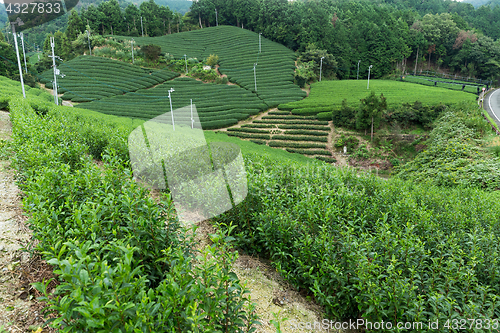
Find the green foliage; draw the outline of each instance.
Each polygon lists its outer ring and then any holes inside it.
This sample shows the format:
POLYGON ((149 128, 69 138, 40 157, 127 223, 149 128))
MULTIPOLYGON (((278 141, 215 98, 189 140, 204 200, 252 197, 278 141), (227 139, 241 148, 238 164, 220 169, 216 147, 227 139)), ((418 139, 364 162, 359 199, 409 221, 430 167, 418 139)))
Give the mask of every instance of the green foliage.
POLYGON ((381 118, 384 112, 387 108, 387 103, 386 99, 383 94, 380 95, 380 99, 376 96, 373 90, 372 90, 369 96, 365 98, 361 99, 361 104, 357 111, 356 116, 356 129, 366 129, 371 127, 371 139, 373 140, 374 129, 379 127, 381 118))
POLYGON ((427 143, 427 149, 419 153, 414 160, 396 168, 397 176, 403 179, 409 179, 420 182, 449 187, 474 187, 489 190, 500 189, 500 160, 491 157, 482 146, 481 138, 489 131, 489 125, 482 117, 481 113, 473 103, 449 109, 438 119, 427 143))
MULTIPOLYGON (((57 67, 61 72, 65 74, 64 78, 59 78, 58 83, 65 93, 62 99, 69 99, 73 101, 91 101, 135 91, 156 85, 174 77, 179 74, 168 71, 160 70, 154 71, 145 69, 118 61, 100 57, 88 56, 80 56, 70 61, 63 63, 57 67)), ((40 81, 47 84, 53 77, 53 70, 49 69, 43 73, 40 81)))
MULTIPOLYGON (((202 125, 203 129, 212 129, 226 127, 236 124, 238 120, 242 120, 267 108, 266 104, 254 94, 240 87, 233 85, 204 84, 191 78, 184 77, 173 80, 150 89, 141 89, 129 94, 114 96, 79 105, 79 107, 113 115, 145 119, 150 119, 165 113, 170 110, 168 89, 174 88, 172 95, 172 106, 174 110, 189 106, 192 99, 202 125)), ((176 122, 186 122, 190 125, 190 115, 176 115, 176 122)), ((144 79, 152 80, 154 75, 144 75, 144 79)), ((170 76, 171 72, 158 71, 153 73, 164 73, 170 76)))
POLYGON ((430 128, 433 121, 439 117, 446 108, 446 106, 441 104, 433 106, 426 106, 421 104, 423 103, 417 101, 412 104, 405 103, 405 104, 392 110, 387 114, 385 118, 390 122, 396 122, 403 128, 407 128, 413 125, 421 125, 426 128, 430 128))
POLYGON ((296 67, 294 77, 294 81, 299 87, 304 88, 306 83, 310 83, 311 82, 316 81, 316 77, 317 77, 314 71, 314 69, 315 65, 314 60, 313 60, 306 62, 298 61, 296 67))
MULTIPOLYGON (((258 34, 248 30, 222 24, 208 29, 201 29, 179 34, 174 34, 158 37, 143 37, 135 38, 137 45, 155 44, 161 46, 163 53, 167 52, 177 60, 184 59, 184 53, 189 58, 205 59, 212 55, 218 55, 220 65, 218 69, 221 75, 227 75, 228 80, 247 90, 254 92, 255 88, 253 66, 256 62, 257 89, 256 94, 270 107, 283 103, 300 100, 307 94, 293 83, 295 53, 284 46, 263 38, 262 43, 262 53, 258 53, 258 34)), ((126 40, 126 37, 117 37, 117 40, 126 40)), ((184 73, 185 67, 178 71, 184 73)))
POLYGON ((303 135, 299 136, 290 135, 282 134, 275 134, 277 135, 272 135, 272 140, 279 140, 300 141, 311 141, 324 142, 328 142, 328 138, 323 136, 324 137, 312 136, 307 136, 303 135))
POLYGON ((18 69, 16 65, 17 59, 14 48, 6 42, 0 40, 0 75, 6 77, 13 79, 16 79, 20 81, 19 74, 17 73, 18 69))
POLYGON ((227 135, 232 136, 234 136, 242 138, 261 139, 267 140, 271 139, 271 136, 267 134, 257 134, 253 133, 235 132, 228 132, 227 135))
POLYGON ((306 149, 302 149, 286 148, 286 151, 293 153, 295 153, 307 155, 324 155, 331 156, 331 155, 330 151, 326 150, 318 150, 306 149))
POLYGON ((272 141, 268 143, 270 147, 280 147, 301 148, 315 148, 326 149, 326 145, 322 144, 312 143, 301 143, 282 141, 272 141))
POLYGON ((338 161, 335 158, 323 156, 316 156, 315 158, 321 161, 329 163, 335 163, 338 161))
POLYGON ((342 148, 342 150, 344 146, 348 146, 347 147, 348 152, 352 152, 357 147, 359 143, 359 139, 351 135, 352 136, 346 136, 342 133, 341 136, 335 140, 334 145, 335 148, 342 148))
POLYGON ((303 70, 299 71, 297 74, 301 76, 309 82, 313 77, 309 76, 309 72, 312 71, 315 79, 319 80, 321 58, 323 58, 322 78, 327 79, 335 79, 335 69, 337 66, 337 62, 332 54, 331 54, 326 50, 321 50, 317 48, 315 44, 308 44, 305 50, 299 55, 297 63, 303 67, 303 70))
POLYGON ((353 153, 351 156, 356 159, 363 160, 365 160, 369 158, 370 157, 370 153, 366 147, 366 145, 365 144, 361 144, 353 153))
POLYGON ((205 62, 208 66, 215 67, 219 62, 219 56, 217 55, 211 54, 205 61, 205 62))
POLYGON ((333 119, 333 111, 329 112, 321 112, 316 115, 317 119, 320 120, 324 120, 329 121, 333 119))
POLYGON ((149 62, 153 62, 158 60, 161 53, 161 47, 157 45, 151 44, 149 45, 143 45, 141 46, 141 50, 144 54, 145 55, 145 59, 149 62))
MULTIPOLYGON (((365 80, 334 80, 332 81, 323 81, 312 84, 310 93, 308 97, 300 101, 281 104, 279 106, 279 110, 306 109, 317 109, 316 113, 340 109, 345 99, 348 106, 357 108, 360 100, 366 97, 367 92, 365 80)), ((443 88, 426 86, 399 81, 383 80, 374 80, 370 79, 370 90, 382 93, 387 100, 389 110, 405 103, 413 103, 418 100, 424 105, 436 105, 441 104, 448 105, 460 103, 462 101, 475 101, 475 96, 461 91, 452 91, 443 88)))
POLYGON ((349 106, 345 98, 342 102, 341 109, 332 111, 332 116, 333 124, 338 127, 349 128, 355 128, 356 120, 356 109, 349 106))
POLYGON ((500 219, 498 196, 473 189, 446 189, 427 186, 421 186, 395 179, 385 180, 327 166, 299 167, 291 163, 263 162, 248 164, 249 194, 242 204, 216 219, 220 221, 237 221, 235 232, 239 244, 249 252, 269 257, 278 271, 297 288, 311 291, 317 301, 324 306, 329 316, 336 319, 363 318, 369 321, 414 322, 445 321, 450 318, 462 319, 471 318, 494 319, 500 315, 498 261, 499 242, 498 223, 500 219))
POLYGON ((38 109, 49 108, 42 118, 31 107, 29 101, 15 96, 8 101, 14 129, 13 144, 16 152, 12 162, 19 172, 20 186, 25 194, 23 202, 24 208, 30 215, 29 224, 36 242, 36 248, 53 268, 60 282, 52 295, 47 288, 48 280, 34 285, 48 306, 47 310, 54 315, 51 325, 64 331, 98 330, 113 332, 145 331, 168 332, 175 330, 226 331, 231 332, 250 331, 257 321, 254 311, 246 296, 248 292, 231 270, 238 253, 231 251, 231 232, 219 232, 211 237, 213 244, 198 252, 194 240, 179 223, 174 213, 173 202, 169 194, 164 194, 159 205, 150 196, 149 191, 139 186, 133 179, 127 158, 126 136, 132 126, 121 132, 116 124, 92 116, 79 114, 77 110, 52 106, 39 97, 31 100, 38 109), (89 153, 96 154, 88 148, 91 142, 101 145, 103 164, 101 168, 94 164, 89 153), (105 133, 106 142, 100 142, 92 133, 105 133))

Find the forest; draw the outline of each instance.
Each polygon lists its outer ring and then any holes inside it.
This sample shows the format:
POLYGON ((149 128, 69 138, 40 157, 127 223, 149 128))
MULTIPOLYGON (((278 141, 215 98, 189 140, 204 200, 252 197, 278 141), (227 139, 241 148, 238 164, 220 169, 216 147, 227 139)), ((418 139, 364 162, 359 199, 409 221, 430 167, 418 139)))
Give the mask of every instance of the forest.
MULTIPOLYGON (((56 29, 64 34, 56 34, 60 44, 67 44, 68 52, 63 51, 63 59, 70 59, 77 54, 71 54, 71 44, 89 27, 92 33, 103 35, 146 36, 152 37, 210 27, 218 24, 236 26, 256 32, 295 51, 304 52, 308 47, 325 50, 332 55, 332 61, 325 61, 325 70, 333 72, 337 79, 355 78, 358 74, 357 67, 359 62, 359 74, 366 78, 369 66, 373 65, 371 72, 374 78, 382 78, 391 73, 416 70, 415 62, 435 70, 488 80, 498 80, 500 75, 500 7, 495 0, 476 8, 470 3, 442 0, 425 1, 407 0, 348 1, 343 0, 295 1, 279 0, 268 2, 258 0, 202 0, 192 3, 190 11, 183 14, 153 0, 142 2, 139 6, 112 0, 84 6, 59 19, 56 28, 53 21, 48 32, 53 33, 56 29)), ((34 28, 34 37, 28 31, 25 35, 28 42, 41 44, 45 38, 44 26, 34 28)), ((296 70, 306 72, 309 65, 305 64, 296 70)))

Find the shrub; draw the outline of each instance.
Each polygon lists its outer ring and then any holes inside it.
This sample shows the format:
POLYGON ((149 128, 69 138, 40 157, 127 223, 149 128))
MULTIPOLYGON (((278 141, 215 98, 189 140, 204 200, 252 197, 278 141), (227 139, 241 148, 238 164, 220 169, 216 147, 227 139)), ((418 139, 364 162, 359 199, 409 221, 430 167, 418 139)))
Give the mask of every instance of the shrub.
POLYGON ((205 62, 208 66, 215 67, 219 62, 219 57, 220 56, 211 54, 206 60, 205 62))
POLYGON ((270 147, 280 147, 301 148, 315 148, 326 149, 326 145, 322 144, 310 143, 302 143, 290 142, 276 141, 272 141, 268 143, 270 147))
POLYGON ((333 120, 333 111, 329 112, 321 112, 316 115, 317 119, 320 120, 324 120, 328 121, 333 120))
POLYGON ((344 134, 340 134, 342 135, 334 142, 334 147, 339 148, 343 148, 344 146, 348 146, 347 147, 348 152, 352 152, 358 145, 359 141, 356 137, 352 136, 348 136, 347 138, 344 134))
POLYGON ((157 61, 161 53, 161 47, 157 45, 151 44, 147 45, 145 45, 141 46, 141 51, 144 52, 144 56, 145 58, 148 62, 152 62, 157 61))
MULTIPOLYGON (((126 134, 112 129, 115 125, 101 119, 76 115, 77 111, 71 111, 51 106, 43 118, 36 114, 24 98, 17 98, 9 103, 14 132, 13 144, 17 153, 13 158, 13 164, 18 170, 21 181, 20 186, 25 194, 24 208, 30 215, 29 224, 36 242, 36 249, 53 268, 60 282, 49 296, 48 281, 34 284, 52 315, 52 326, 65 331, 103 331, 110 332, 127 331, 156 332, 187 331, 191 330, 240 332, 243 328, 250 332, 256 321, 252 307, 245 296, 247 292, 231 269, 238 254, 230 250, 231 232, 212 235, 212 244, 200 252, 195 251, 194 239, 182 228, 174 213, 172 200, 169 194, 163 194, 161 203, 157 204, 151 197, 149 191, 134 182, 127 161, 120 156, 128 157, 126 134), (107 136, 102 148, 105 152, 102 167, 96 166, 90 158, 87 143, 96 139, 86 136, 95 131, 100 132, 104 129, 107 136)), ((39 102, 38 109, 42 109, 46 102, 39 102)))

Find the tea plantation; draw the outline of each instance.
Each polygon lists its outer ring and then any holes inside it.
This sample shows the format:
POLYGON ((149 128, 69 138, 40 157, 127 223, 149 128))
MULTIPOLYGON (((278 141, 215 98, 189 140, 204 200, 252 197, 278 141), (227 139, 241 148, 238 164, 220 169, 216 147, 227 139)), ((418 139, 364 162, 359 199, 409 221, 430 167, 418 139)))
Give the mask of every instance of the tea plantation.
MULTIPOLYGON (((154 70, 146 69, 121 62, 105 58, 89 56, 80 56, 72 60, 63 63, 57 67, 65 77, 58 77, 59 93, 64 93, 62 99, 77 102, 85 102, 97 100, 106 97, 121 95, 141 89, 148 88, 171 79, 179 75, 173 72, 164 70, 154 70)), ((42 73, 41 83, 46 83, 46 87, 52 89, 53 74, 53 70, 51 69, 42 73)))
MULTIPOLYGON (((244 142, 244 154, 248 183, 248 196, 242 203, 214 221, 219 230, 212 238, 213 244, 198 253, 192 241, 181 229, 174 213, 171 197, 165 192, 159 204, 150 198, 149 193, 133 181, 128 159, 127 136, 141 121, 71 108, 54 106, 49 95, 28 90, 27 100, 21 98, 19 85, 1 81, 0 99, 10 111, 13 128, 13 142, 0 148, 10 150, 24 196, 23 203, 38 251, 55 270, 59 284, 51 295, 44 282, 35 285, 47 301, 54 318, 52 325, 67 331, 99 330, 109 332, 119 326, 128 331, 147 332, 188 331, 197 328, 201 331, 249 332, 256 325, 254 311, 237 276, 229 272, 236 256, 229 248, 232 240, 247 251, 268 258, 284 278, 324 307, 328 318, 342 320, 361 318, 373 322, 425 322, 439 321, 439 332, 453 331, 454 322, 467 321, 467 332, 491 332, 500 314, 500 198, 498 193, 463 187, 454 188, 438 187, 396 179, 383 180, 312 160, 307 164, 298 159, 291 161, 278 153, 271 158, 260 156, 259 151, 268 152, 271 148, 244 142), (104 163, 99 168, 91 158, 101 159, 104 163)), ((289 117, 286 126, 283 119, 266 119, 247 133, 259 133, 280 120, 282 129, 296 131, 320 138, 323 125, 289 117)), ((222 139, 225 135, 218 133, 210 136, 222 139)), ((295 136, 299 132, 281 134, 295 136)), ((437 331, 425 328, 416 331, 437 331)))
MULTIPOLYGON (((142 89, 132 93, 111 97, 88 103, 78 105, 78 107, 97 111, 108 114, 143 119, 149 119, 170 111, 170 103, 168 97, 168 90, 173 87, 175 91, 171 93, 173 109, 189 106, 192 100, 204 129, 218 128, 233 125, 239 121, 267 109, 267 105, 253 93, 235 85, 205 84, 192 78, 176 78, 175 80, 159 85, 151 89, 142 89)), ((174 111, 174 119, 183 120, 175 117, 174 111)))
POLYGON ((383 94, 387 99, 388 107, 400 105, 404 103, 413 103, 419 100, 423 105, 449 104, 454 104, 464 101, 475 101, 477 96, 473 94, 436 87, 416 84, 398 81, 382 80, 370 80, 369 86, 370 90, 367 89, 367 80, 343 80, 339 81, 323 81, 312 84, 310 94, 306 99, 300 101, 282 104, 278 105, 280 110, 291 110, 293 114, 311 115, 331 111, 340 107, 344 98, 351 106, 359 106, 359 100, 366 97, 371 89, 378 95, 383 94))
POLYGON ((315 116, 300 116, 292 115, 286 111, 270 111, 267 116, 263 116, 261 120, 255 120, 248 124, 245 124, 240 127, 232 127, 227 130, 228 136, 234 136, 260 144, 267 145, 271 147, 282 148, 289 152, 301 154, 319 159, 323 161, 332 163, 337 161, 332 157, 332 153, 328 148, 328 137, 331 131, 328 121, 318 121, 315 116))
MULTIPOLYGON (((171 54, 176 58, 184 58, 184 54, 192 58, 203 59, 214 53, 219 56, 220 72, 227 75, 229 80, 251 91, 255 90, 253 65, 257 63, 256 69, 257 85, 257 95, 270 107, 283 103, 300 100, 307 94, 292 82, 295 66, 294 62, 296 57, 293 51, 280 44, 261 38, 261 53, 259 53, 259 35, 248 30, 229 26, 219 26, 187 32, 183 32, 161 37, 146 37, 133 38, 138 45, 155 44, 161 46, 162 52, 171 54)), ((130 38, 122 37, 116 37, 122 40, 130 38)))

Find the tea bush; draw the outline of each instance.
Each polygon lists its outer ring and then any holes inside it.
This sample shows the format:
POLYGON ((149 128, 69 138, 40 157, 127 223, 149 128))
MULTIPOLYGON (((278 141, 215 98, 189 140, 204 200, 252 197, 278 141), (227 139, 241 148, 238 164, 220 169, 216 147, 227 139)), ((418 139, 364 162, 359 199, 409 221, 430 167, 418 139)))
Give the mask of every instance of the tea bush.
MULTIPOLYGON (((469 188, 451 189, 417 185, 397 179, 381 180, 372 175, 357 174, 352 170, 332 168, 328 166, 300 166, 290 163, 279 163, 262 160, 248 164, 249 194, 243 203, 216 219, 224 223, 234 222, 237 226, 235 230, 239 244, 248 251, 268 257, 279 272, 297 288, 314 295, 315 300, 323 305, 331 318, 342 319, 363 318, 372 322, 390 321, 395 326, 397 322, 427 322, 439 320, 441 324, 439 331, 447 331, 443 326, 447 320, 472 318, 483 319, 498 319, 500 315, 500 206, 499 195, 469 188)), ((470 330, 480 332, 486 330, 474 328, 470 330)))
POLYGON ((350 153, 351 152, 356 148, 357 148, 359 143, 359 139, 351 135, 352 136, 345 136, 344 134, 340 134, 342 135, 334 142, 334 147, 338 148, 342 148, 347 145, 347 149, 350 153))
MULTIPOLYGON (((43 117, 37 114, 26 100, 14 98, 9 101, 13 131, 13 147, 16 153, 12 160, 19 173, 19 186, 24 193, 23 207, 30 216, 28 223, 33 232, 34 243, 28 248, 40 253, 54 269, 59 281, 54 293, 47 290, 48 280, 34 285, 48 305, 47 311, 55 315, 50 324, 64 332, 98 331, 107 332, 168 332, 177 331, 224 332, 251 332, 257 322, 253 307, 246 297, 247 290, 231 270, 238 253, 230 251, 230 232, 211 235, 212 244, 201 251, 195 250, 194 238, 188 234, 175 215, 170 195, 164 193, 161 203, 157 204, 146 190, 134 182, 128 164, 127 135, 134 126, 120 127, 115 123, 102 121, 105 117, 84 116, 76 110, 50 106, 43 117), (103 163, 101 167, 94 163, 91 155, 100 153, 103 163)), ((35 100, 42 108, 44 102, 35 100)))
POLYGON ((404 179, 436 185, 450 187, 475 187, 490 190, 500 189, 500 158, 492 156, 483 146, 482 138, 490 129, 487 122, 483 119, 481 113, 473 103, 465 103, 458 107, 452 107, 446 110, 436 122, 435 127, 430 134, 430 139, 426 142, 427 148, 418 154, 414 160, 395 168, 396 176, 404 179))

